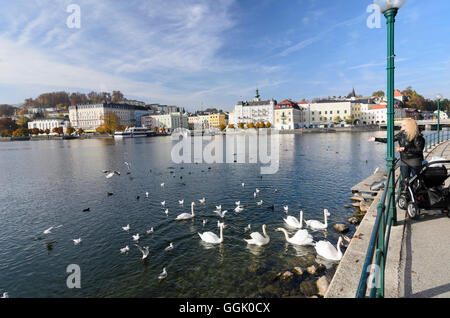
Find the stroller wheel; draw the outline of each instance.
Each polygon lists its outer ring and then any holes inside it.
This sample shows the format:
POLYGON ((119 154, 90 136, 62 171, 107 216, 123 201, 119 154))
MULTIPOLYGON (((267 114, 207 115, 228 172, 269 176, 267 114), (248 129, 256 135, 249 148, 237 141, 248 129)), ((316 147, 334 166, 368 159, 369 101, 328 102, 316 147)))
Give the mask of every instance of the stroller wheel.
POLYGON ((407 208, 408 201, 406 197, 404 196, 406 195, 400 195, 398 200, 398 204, 399 208, 404 210, 405 209, 407 208))
POLYGON ((417 204, 413 202, 410 202, 407 206, 407 212, 410 218, 415 219, 417 219, 419 215, 419 208, 417 204))

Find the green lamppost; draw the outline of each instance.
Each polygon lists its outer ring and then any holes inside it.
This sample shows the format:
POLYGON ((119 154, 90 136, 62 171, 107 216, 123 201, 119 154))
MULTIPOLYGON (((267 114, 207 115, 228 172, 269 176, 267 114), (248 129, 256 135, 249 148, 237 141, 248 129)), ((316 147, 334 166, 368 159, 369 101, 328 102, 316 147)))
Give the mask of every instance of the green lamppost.
MULTIPOLYGON (((394 137, 394 119, 395 115, 394 108, 394 72, 395 68, 394 63, 395 58, 394 47, 394 28, 395 18, 399 9, 402 7, 406 0, 374 0, 374 4, 379 6, 380 12, 383 13, 387 21, 387 103, 387 149, 386 164, 387 172, 391 171, 394 175, 395 164, 394 137)), ((394 177, 388 180, 387 194, 387 198, 391 197, 391 202, 394 201, 395 191, 395 179, 394 177)), ((395 204, 391 204, 391 209, 389 212, 393 217, 393 222, 396 223, 396 211, 395 204)))
POLYGON ((442 95, 438 94, 436 97, 437 101, 437 108, 438 112, 437 117, 437 129, 438 143, 440 143, 440 100, 442 99, 442 95))

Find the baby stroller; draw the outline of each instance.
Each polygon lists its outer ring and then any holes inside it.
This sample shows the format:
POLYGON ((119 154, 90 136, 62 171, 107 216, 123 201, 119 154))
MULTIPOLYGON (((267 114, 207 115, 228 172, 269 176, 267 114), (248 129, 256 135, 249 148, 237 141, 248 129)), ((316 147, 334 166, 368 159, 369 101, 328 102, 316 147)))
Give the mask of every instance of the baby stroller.
POLYGON ((438 161, 426 162, 418 174, 404 181, 404 188, 398 199, 398 206, 402 209, 406 209, 407 212, 410 218, 417 219, 420 214, 420 209, 429 210, 440 210, 450 218, 449 212, 450 206, 449 187, 445 188, 444 184, 449 175, 447 169, 446 164, 450 166, 450 160, 440 160, 438 161))

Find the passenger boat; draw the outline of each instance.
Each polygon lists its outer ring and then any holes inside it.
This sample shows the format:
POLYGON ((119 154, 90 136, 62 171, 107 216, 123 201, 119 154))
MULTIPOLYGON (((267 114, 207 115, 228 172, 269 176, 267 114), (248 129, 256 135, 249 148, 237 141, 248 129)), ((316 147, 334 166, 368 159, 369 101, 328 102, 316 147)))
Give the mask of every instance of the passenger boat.
POLYGON ((148 137, 154 134, 154 132, 144 127, 129 127, 131 128, 126 128, 125 131, 121 132, 115 132, 114 134, 114 138, 131 138, 148 137))

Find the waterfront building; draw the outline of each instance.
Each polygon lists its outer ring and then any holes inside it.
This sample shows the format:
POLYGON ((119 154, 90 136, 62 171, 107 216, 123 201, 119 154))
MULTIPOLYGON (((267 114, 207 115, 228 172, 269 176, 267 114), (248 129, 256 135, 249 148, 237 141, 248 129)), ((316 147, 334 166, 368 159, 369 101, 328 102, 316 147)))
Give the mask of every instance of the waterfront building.
POLYGON ((197 115, 193 116, 189 116, 188 119, 188 128, 189 130, 200 129, 202 130, 211 128, 210 127, 210 123, 209 118, 210 120, 210 115, 197 115))
POLYGON ((300 108, 298 104, 288 99, 279 103, 275 106, 274 113, 274 128, 282 130, 283 129, 296 129, 304 127, 305 122, 303 116, 303 112, 300 108))
POLYGON ((183 128, 187 129, 189 128, 187 115, 177 112, 173 113, 160 115, 151 115, 143 117, 144 126, 150 129, 156 128, 160 129, 164 128, 168 132, 170 132, 177 128, 183 128))
POLYGON ((31 129, 36 128, 42 130, 50 129, 48 130, 52 131, 53 128, 63 127, 64 128, 70 127, 70 123, 68 119, 64 118, 49 118, 45 119, 39 119, 29 122, 28 123, 28 129, 31 129))
MULTIPOLYGON (((385 105, 375 105, 368 110, 364 114, 363 120, 363 124, 386 124, 387 122, 387 106, 385 105)), ((396 105, 394 107, 394 118, 397 119, 402 119, 406 118, 406 110, 396 105)))
POLYGON ((229 119, 229 123, 236 126, 240 123, 248 124, 249 123, 253 123, 255 124, 262 121, 266 123, 269 122, 273 125, 274 117, 274 109, 277 103, 274 99, 262 101, 260 97, 258 89, 257 88, 255 98, 251 101, 239 101, 236 105, 234 110, 231 115, 229 119))
POLYGON ((210 114, 209 117, 209 127, 212 128, 220 129, 220 126, 225 125, 223 126, 227 126, 228 122, 228 117, 226 114, 222 113, 218 113, 214 114, 210 114))
POLYGON ((114 113, 119 119, 119 124, 125 126, 134 126, 138 127, 142 125, 141 118, 148 114, 148 109, 142 106, 138 106, 125 104, 101 103, 97 104, 93 104, 70 106, 69 109, 69 118, 72 126, 76 128, 81 128, 86 131, 94 131, 103 124, 103 119, 107 113, 114 113))

